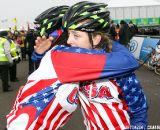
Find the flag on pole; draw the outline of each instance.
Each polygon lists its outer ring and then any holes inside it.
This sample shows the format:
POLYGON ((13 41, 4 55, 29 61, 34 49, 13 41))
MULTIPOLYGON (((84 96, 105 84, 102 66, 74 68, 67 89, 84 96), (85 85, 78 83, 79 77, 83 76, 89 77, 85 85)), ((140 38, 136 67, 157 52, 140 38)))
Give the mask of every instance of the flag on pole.
POLYGON ((17 23, 17 19, 15 17, 14 19, 13 17, 12 22, 17 23))
POLYGON ((17 26, 16 24, 13 28, 14 32, 15 31, 17 30, 17 26))
POLYGON ((31 23, 27 22, 27 29, 29 32, 30 28, 30 24, 31 23))
POLYGON ((16 31, 17 29, 17 18, 16 17, 12 19, 12 21, 15 25, 14 24, 13 30, 16 31))

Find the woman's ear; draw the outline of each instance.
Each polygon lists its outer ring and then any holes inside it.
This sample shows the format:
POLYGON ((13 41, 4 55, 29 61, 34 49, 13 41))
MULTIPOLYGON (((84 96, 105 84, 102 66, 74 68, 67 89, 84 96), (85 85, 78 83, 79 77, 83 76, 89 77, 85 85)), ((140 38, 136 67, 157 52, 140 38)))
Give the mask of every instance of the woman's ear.
POLYGON ((100 34, 98 34, 94 36, 93 39, 93 45, 95 46, 99 44, 101 40, 101 38, 102 38, 100 34))

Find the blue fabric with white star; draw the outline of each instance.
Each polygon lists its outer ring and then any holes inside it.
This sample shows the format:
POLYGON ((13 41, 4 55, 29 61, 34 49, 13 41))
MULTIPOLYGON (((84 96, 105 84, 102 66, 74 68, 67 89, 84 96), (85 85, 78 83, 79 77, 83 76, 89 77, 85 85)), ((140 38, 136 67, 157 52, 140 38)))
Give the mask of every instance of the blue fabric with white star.
POLYGON ((35 107, 37 111, 36 112, 36 119, 39 115, 51 101, 52 101, 56 94, 58 90, 58 89, 61 85, 62 84, 58 83, 53 86, 49 86, 40 91, 35 94, 30 98, 29 99, 29 100, 25 102, 25 103, 20 106, 22 107, 29 106, 33 106, 35 107))
POLYGON ((133 129, 139 128, 141 130, 146 130, 147 128, 148 121, 147 118, 147 111, 148 107, 147 103, 146 98, 142 89, 139 81, 134 73, 133 73, 129 76, 125 77, 118 79, 118 78, 115 80, 117 84, 120 88, 122 90, 122 94, 121 96, 125 101, 128 107, 129 107, 130 120, 131 128, 129 129, 135 130, 133 129))

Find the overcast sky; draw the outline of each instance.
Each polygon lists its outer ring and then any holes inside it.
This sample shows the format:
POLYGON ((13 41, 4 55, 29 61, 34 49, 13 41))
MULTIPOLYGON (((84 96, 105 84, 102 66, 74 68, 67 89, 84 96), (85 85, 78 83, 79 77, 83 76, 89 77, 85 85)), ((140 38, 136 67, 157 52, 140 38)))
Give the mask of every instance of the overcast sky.
MULTIPOLYGON (((9 22, 0 23, 0 27, 8 25, 10 25, 10 23, 14 24, 11 19, 14 19, 12 18, 16 17, 18 22, 19 26, 26 24, 27 21, 32 22, 33 22, 35 17, 41 13, 43 11, 51 7, 59 5, 71 5, 79 1, 83 1, 81 0, 0 0, 0 20, 7 19, 8 21, 9 22)), ((112 0, 91 0, 89 1, 103 2, 114 1, 112 0)), ((129 1, 127 0, 120 0, 119 5, 124 3, 126 3, 121 1, 129 1)), ((140 1, 144 1, 144 4, 146 0, 138 0, 140 1)), ((160 1, 160 0, 154 0, 156 1, 160 1)), ((118 0, 114 0, 117 1, 119 1, 118 0)))
MULTIPOLYGON (((62 5, 66 4, 67 5, 71 5, 79 1, 83 1, 81 0, 0 0, 0 20, 3 20, 8 19, 8 22, 0 23, 0 27, 9 26, 15 23, 11 22, 14 17, 16 17, 18 22, 19 26, 26 24, 27 21, 32 22, 33 22, 35 17, 40 14, 44 10, 57 5, 62 5)), ((105 2, 108 0, 95 0, 98 2, 105 2)), ((94 0, 89 0, 92 1, 96 1, 94 0)), ((27 25, 23 25, 25 26, 27 25)))

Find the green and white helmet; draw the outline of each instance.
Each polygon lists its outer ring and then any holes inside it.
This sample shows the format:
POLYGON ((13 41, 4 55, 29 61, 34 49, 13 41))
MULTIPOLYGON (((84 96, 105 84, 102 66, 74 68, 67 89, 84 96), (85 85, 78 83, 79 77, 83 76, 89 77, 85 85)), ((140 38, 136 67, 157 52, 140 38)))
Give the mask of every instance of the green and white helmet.
POLYGON ((39 15, 35 18, 35 23, 40 25, 38 30, 40 31, 40 35, 42 35, 46 33, 47 34, 49 34, 53 31, 57 29, 60 29, 62 26, 62 19, 65 13, 68 9, 68 6, 55 6, 57 7, 53 7, 46 10, 39 15))
POLYGON ((109 29, 110 19, 110 12, 108 10, 107 4, 101 3, 96 3, 87 1, 83 1, 83 2, 76 3, 75 5, 71 6, 65 14, 62 20, 62 24, 64 28, 69 29, 84 31, 88 32, 101 31, 99 30, 107 31, 109 29))

